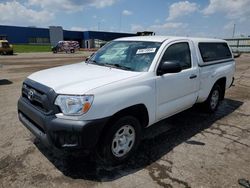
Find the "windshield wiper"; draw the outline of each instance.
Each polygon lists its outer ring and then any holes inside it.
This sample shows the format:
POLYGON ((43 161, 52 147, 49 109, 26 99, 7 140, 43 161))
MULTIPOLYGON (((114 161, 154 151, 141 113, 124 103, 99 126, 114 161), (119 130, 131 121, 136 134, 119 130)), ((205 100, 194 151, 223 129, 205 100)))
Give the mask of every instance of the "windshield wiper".
POLYGON ((100 64, 98 62, 94 60, 89 59, 85 62, 89 63, 94 64, 100 64))
POLYGON ((104 64, 100 63, 95 60, 92 60, 90 59, 86 62, 88 63, 101 66, 106 66, 104 64))
POLYGON ((89 63, 101 66, 105 66, 109 67, 122 69, 125 70, 133 70, 129 67, 128 67, 118 64, 104 63, 100 63, 94 60, 89 59, 87 62, 88 63, 89 63))
POLYGON ((105 63, 104 65, 111 67, 118 68, 125 70, 133 70, 129 67, 127 67, 119 64, 115 64, 105 63))

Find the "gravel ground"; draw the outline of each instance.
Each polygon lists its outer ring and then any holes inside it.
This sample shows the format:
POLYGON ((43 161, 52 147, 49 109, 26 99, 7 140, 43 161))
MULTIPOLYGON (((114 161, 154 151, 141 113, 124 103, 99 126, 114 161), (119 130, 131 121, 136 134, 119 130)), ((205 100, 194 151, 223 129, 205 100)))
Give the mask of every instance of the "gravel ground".
POLYGON ((75 54, 56 54, 46 53, 18 54, 14 56, 0 56, 0 64, 4 64, 0 71, 0 187, 114 187, 141 187, 145 188, 164 187, 241 187, 237 180, 242 179, 250 180, 250 54, 244 54, 236 60, 237 68, 235 85, 227 91, 225 99, 215 114, 211 115, 200 112, 197 107, 188 110, 161 122, 145 131, 145 137, 135 155, 125 164, 115 167, 107 167, 101 166, 88 158, 79 157, 69 158, 60 153, 49 150, 33 137, 30 133, 19 121, 17 117, 17 101, 20 95, 22 81, 30 74, 35 71, 56 66, 80 62, 91 53, 79 52, 75 54), (169 131, 168 127, 175 127, 169 131))

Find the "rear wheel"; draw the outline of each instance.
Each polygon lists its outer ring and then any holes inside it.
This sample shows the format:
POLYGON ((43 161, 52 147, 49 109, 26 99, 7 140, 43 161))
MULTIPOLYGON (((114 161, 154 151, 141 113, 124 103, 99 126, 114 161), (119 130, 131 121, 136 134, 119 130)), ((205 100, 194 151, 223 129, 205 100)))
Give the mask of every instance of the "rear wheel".
POLYGON ((139 144, 141 135, 141 126, 139 122, 135 117, 131 116, 126 116, 117 120, 109 130, 107 134, 104 137, 100 150, 101 158, 102 158, 104 163, 109 164, 117 164, 123 162, 129 158, 134 152, 137 148, 139 144))
POLYGON ((218 107, 221 97, 221 95, 222 95, 220 86, 216 84, 212 89, 207 99, 204 103, 205 110, 208 112, 212 113, 216 111, 218 107))

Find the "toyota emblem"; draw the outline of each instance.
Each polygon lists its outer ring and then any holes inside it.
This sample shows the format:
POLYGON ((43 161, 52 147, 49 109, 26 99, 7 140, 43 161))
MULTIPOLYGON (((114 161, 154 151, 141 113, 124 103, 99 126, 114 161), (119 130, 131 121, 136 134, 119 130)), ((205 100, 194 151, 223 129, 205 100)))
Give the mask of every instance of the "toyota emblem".
POLYGON ((34 96, 34 90, 30 89, 32 90, 29 90, 28 94, 28 98, 31 102, 33 100, 34 96))

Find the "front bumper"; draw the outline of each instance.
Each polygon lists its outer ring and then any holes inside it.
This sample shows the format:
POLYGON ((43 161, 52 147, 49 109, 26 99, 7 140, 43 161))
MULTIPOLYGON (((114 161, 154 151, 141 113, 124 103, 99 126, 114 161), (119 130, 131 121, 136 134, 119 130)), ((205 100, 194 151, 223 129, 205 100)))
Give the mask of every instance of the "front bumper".
POLYGON ((28 102, 26 98, 21 97, 18 102, 18 115, 20 120, 38 139, 42 141, 45 145, 55 147, 58 149, 74 149, 91 150, 97 145, 99 138, 104 126, 109 118, 105 118, 101 119, 86 121, 79 121, 62 119, 58 118, 54 115, 47 115, 42 112, 34 107, 28 102))
POLYGON ((13 53, 13 49, 7 49, 9 48, 0 50, 0 54, 1 53, 5 55, 12 55, 13 53))

